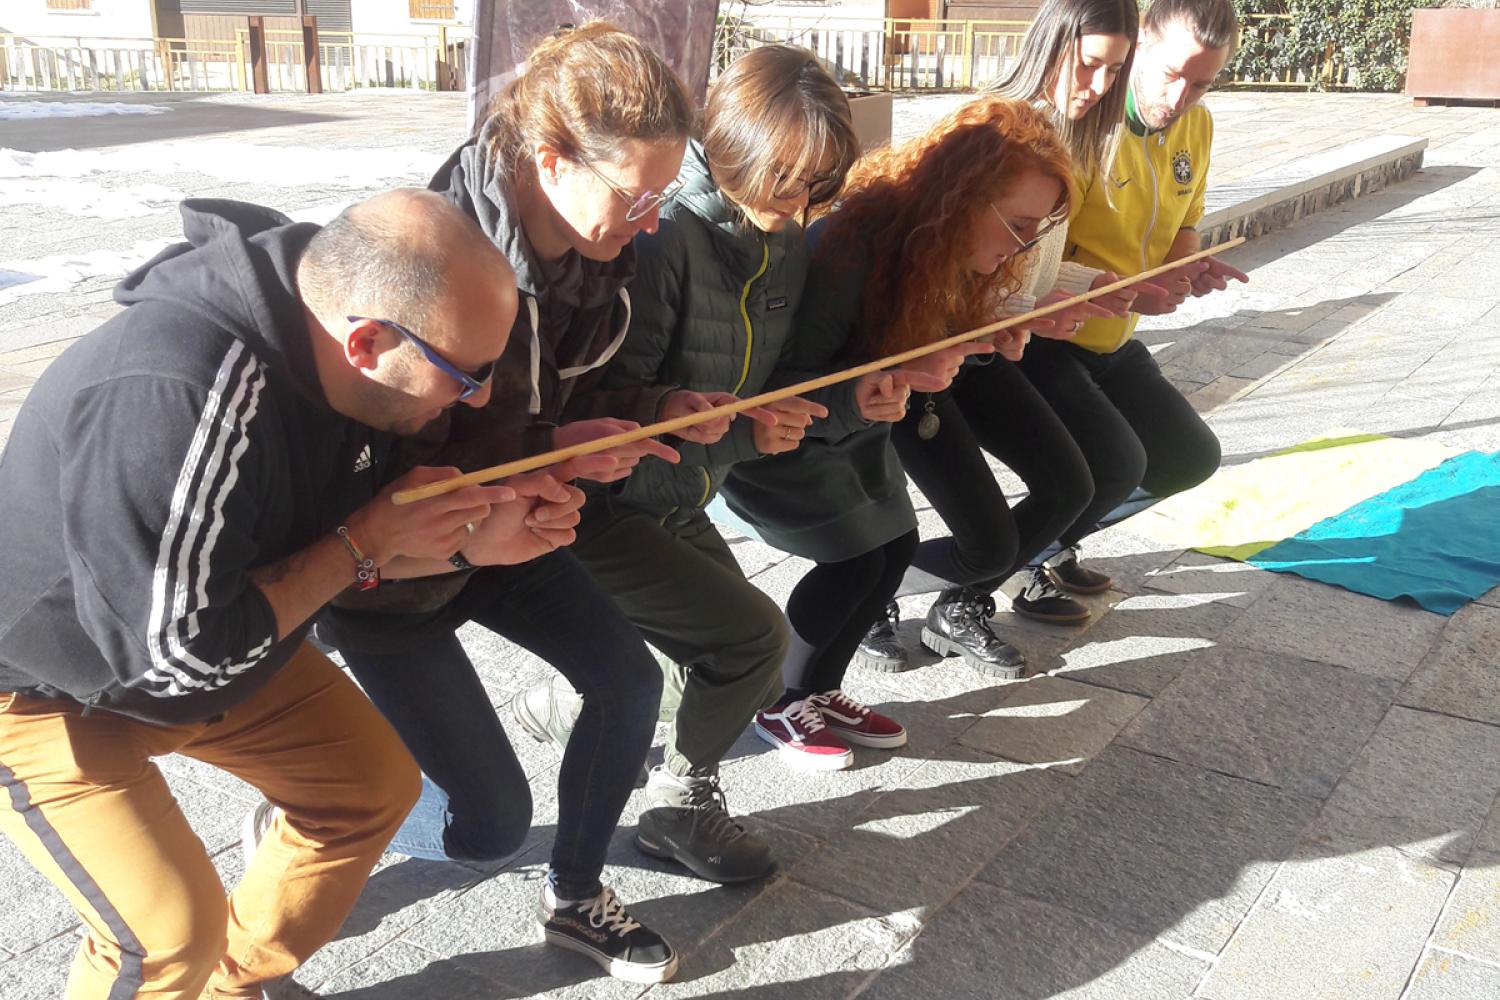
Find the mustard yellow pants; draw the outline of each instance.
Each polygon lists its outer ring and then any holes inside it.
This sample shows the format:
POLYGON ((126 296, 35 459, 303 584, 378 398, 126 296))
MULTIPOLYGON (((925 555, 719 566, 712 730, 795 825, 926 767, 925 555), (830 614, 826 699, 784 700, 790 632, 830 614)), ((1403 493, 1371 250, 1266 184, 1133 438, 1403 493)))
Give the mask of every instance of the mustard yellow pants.
POLYGON ((0 693, 0 829, 69 900, 88 929, 70 973, 67 1000, 259 998, 260 984, 288 974, 337 933, 378 859, 419 794, 419 772, 396 735, 353 683, 316 650, 306 645, 259 692, 212 722, 170 727, 151 726, 101 710, 84 715, 78 703, 0 693), (239 776, 281 809, 238 885, 228 896, 202 843, 193 833, 152 758, 174 753, 189 756, 239 776))

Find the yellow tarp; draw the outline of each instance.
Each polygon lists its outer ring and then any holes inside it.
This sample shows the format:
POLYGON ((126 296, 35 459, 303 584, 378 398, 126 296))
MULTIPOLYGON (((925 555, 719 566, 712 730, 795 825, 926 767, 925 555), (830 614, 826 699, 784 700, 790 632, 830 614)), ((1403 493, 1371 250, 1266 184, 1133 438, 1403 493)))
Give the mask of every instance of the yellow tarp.
POLYGON ((1225 467, 1200 486, 1167 499, 1127 521, 1129 529, 1171 548, 1194 548, 1208 554, 1245 561, 1265 549, 1355 505, 1414 478, 1455 454, 1453 450, 1435 442, 1340 430, 1332 434, 1241 465, 1225 467))

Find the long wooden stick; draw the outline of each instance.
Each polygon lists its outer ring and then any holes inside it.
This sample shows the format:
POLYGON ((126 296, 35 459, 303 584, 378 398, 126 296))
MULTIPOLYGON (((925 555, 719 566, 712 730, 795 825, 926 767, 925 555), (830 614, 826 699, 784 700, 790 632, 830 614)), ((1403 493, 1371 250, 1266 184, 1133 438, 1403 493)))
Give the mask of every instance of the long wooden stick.
POLYGON ((451 492, 470 485, 478 485, 679 430, 830 386, 901 364, 1013 326, 1023 325, 1082 302, 1100 297, 1243 244, 1246 238, 1239 238, 1055 303, 891 356, 710 409, 492 467, 396 493, 392 500, 397 504, 405 504, 451 492))

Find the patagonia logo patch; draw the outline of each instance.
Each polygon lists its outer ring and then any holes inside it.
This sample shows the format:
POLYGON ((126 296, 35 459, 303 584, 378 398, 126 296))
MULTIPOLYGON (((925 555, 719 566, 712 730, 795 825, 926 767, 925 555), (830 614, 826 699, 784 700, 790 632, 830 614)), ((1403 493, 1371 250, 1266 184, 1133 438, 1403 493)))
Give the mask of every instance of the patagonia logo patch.
POLYGON ((784 296, 768 298, 767 305, 768 310, 775 310, 785 308, 788 304, 788 298, 784 296))

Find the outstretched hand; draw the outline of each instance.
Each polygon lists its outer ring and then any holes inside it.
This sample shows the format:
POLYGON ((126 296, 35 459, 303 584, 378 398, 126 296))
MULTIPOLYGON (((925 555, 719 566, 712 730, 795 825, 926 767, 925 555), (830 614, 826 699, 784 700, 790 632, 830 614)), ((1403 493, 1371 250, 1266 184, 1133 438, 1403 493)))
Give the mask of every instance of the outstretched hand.
MULTIPOLYGON (((641 440, 601 451, 595 454, 607 456, 614 460, 613 467, 607 470, 596 468, 586 472, 576 472, 577 476, 601 482, 613 482, 628 476, 645 456, 653 456, 675 464, 681 460, 677 450, 651 437, 641 440)), ((554 444, 560 449, 614 435, 639 429, 641 425, 633 421, 611 418, 599 418, 560 425, 554 432, 554 444)))
POLYGON ((1248 275, 1217 258, 1207 258, 1204 262, 1208 267, 1192 281, 1192 295, 1196 297, 1206 295, 1212 292, 1226 290, 1229 279, 1248 284, 1248 275))

